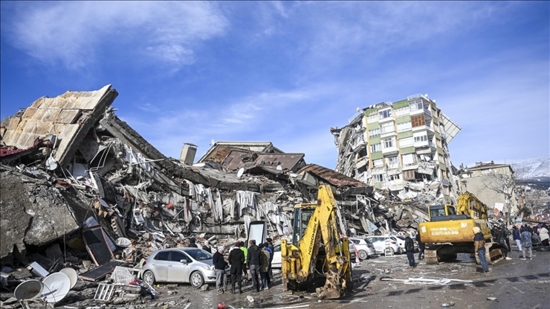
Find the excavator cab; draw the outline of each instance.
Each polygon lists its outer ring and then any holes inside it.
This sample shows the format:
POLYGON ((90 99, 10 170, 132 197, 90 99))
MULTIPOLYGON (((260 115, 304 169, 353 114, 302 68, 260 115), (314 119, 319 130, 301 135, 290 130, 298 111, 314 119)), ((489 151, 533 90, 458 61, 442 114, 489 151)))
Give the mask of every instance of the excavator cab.
POLYGON ((309 222, 311 217, 316 209, 312 207, 302 207, 299 205, 297 205, 294 211, 293 232, 292 244, 297 245, 301 238, 304 234, 309 222))

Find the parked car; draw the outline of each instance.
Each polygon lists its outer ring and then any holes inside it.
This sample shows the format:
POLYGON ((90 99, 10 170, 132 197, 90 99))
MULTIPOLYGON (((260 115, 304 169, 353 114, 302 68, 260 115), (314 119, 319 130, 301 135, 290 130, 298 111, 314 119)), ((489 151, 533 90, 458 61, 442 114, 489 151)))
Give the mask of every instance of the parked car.
POLYGON ((198 248, 173 248, 154 251, 145 261, 142 268, 139 273, 139 277, 150 286, 156 282, 185 283, 190 283, 194 288, 199 288, 206 283, 215 283, 216 279, 215 270, 213 264, 213 254, 198 248))
POLYGON ((392 250, 392 254, 399 253, 401 253, 401 249, 397 243, 397 238, 396 236, 386 235, 380 235, 378 236, 368 236, 367 235, 366 240, 370 241, 373 245, 376 253, 380 254, 384 254, 386 246, 387 246, 392 250))
POLYGON ((278 244, 274 246, 274 255, 272 261, 272 268, 276 268, 280 269, 282 267, 281 264, 281 246, 282 245, 278 244))
POLYGON ((373 244, 368 240, 363 238, 355 237, 350 237, 349 240, 354 243, 356 250, 357 248, 357 253, 359 257, 359 259, 363 260, 368 259, 368 256, 371 256, 375 254, 375 249, 373 244))

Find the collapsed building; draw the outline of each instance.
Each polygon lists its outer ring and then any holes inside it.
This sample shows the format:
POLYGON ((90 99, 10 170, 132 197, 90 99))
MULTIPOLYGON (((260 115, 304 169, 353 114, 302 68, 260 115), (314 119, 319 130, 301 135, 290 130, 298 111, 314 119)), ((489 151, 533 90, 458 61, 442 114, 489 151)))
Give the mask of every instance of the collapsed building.
POLYGON ((87 280, 98 280, 123 263, 134 264, 157 249, 184 245, 190 237, 213 244, 231 243, 246 237, 249 222, 259 220, 267 222, 269 235, 276 240, 291 234, 294 204, 316 201, 318 186, 323 183, 332 185, 340 210, 340 218, 349 234, 353 235, 387 231, 389 209, 380 208, 372 187, 361 181, 315 164, 307 164, 302 153, 285 153, 268 142, 262 143, 218 142, 197 163, 193 164, 196 148, 193 144, 185 143, 179 160, 165 156, 117 116, 111 106, 118 94, 110 84, 98 90, 87 92, 69 91, 55 98, 40 97, 30 107, 2 120, 0 156, 1 204, 2 217, 0 223, 1 234, 0 263, 3 270, 37 263, 47 271, 55 271, 68 264, 81 267, 80 277, 87 280))
POLYGON ((456 203, 457 190, 453 186, 453 176, 448 144, 460 130, 437 106, 435 102, 426 95, 414 95, 394 103, 384 102, 360 110, 350 119, 349 124, 341 128, 331 128, 338 151, 336 171, 365 183, 383 192, 382 205, 392 210, 400 226, 414 225, 425 218, 425 204, 435 203, 456 203))

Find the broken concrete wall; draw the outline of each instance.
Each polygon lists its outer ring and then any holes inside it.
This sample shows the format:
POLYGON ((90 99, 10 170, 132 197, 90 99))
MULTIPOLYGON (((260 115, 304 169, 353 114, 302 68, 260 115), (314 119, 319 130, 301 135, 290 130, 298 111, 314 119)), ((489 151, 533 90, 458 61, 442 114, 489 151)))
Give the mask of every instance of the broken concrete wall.
POLYGON ((28 245, 38 246, 47 244, 63 236, 71 233, 79 229, 79 225, 76 221, 67 202, 57 188, 53 178, 41 171, 35 170, 31 177, 17 172, 4 166, 0 166, 0 196, 2 216, 0 221, 1 239, 0 259, 12 253, 15 245, 19 252, 25 252, 28 245))

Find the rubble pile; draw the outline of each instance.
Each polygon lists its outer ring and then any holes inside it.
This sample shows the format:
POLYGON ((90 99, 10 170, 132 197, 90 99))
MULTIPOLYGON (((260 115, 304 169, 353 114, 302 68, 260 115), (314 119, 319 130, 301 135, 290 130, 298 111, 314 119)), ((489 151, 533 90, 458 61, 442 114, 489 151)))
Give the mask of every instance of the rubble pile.
POLYGON ((108 85, 99 90, 90 92, 68 92, 55 98, 40 98, 29 107, 2 121, 0 154, 1 202, 2 217, 0 223, 1 234, 0 265, 2 269, 2 289, 11 290, 25 278, 44 275, 69 267, 77 270, 79 278, 89 282, 81 285, 82 289, 99 287, 96 282, 106 279, 118 266, 133 269, 154 250, 187 245, 190 238, 208 246, 219 244, 230 245, 246 237, 248 224, 259 219, 268 223, 268 233, 275 241, 292 233, 292 219, 294 204, 316 200, 318 184, 327 183, 334 188, 342 222, 351 236, 390 230, 388 219, 416 218, 417 213, 410 211, 409 217, 395 207, 380 208, 372 188, 359 181, 315 164, 306 164, 302 154, 287 154, 277 151, 268 153, 231 147, 217 160, 195 165, 164 156, 130 127, 116 116, 111 105, 118 94, 115 89, 108 85))

